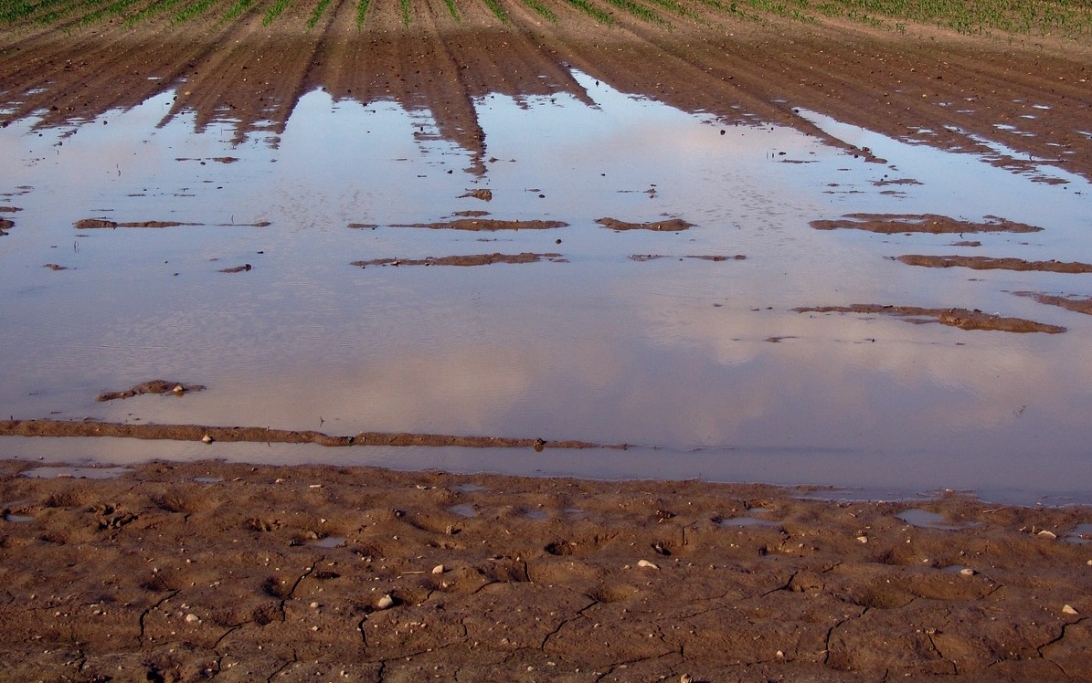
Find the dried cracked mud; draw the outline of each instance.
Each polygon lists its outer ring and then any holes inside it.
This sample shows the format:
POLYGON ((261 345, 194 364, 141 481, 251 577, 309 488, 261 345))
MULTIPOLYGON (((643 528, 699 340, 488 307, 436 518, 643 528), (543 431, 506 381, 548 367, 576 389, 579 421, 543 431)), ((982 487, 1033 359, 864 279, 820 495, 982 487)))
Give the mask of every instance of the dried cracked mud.
POLYGON ((694 482, 596 482, 320 467, 258 467, 212 463, 141 465, 111 479, 44 478, 29 464, 7 462, 0 477, 2 574, 0 651, 8 680, 72 680, 661 681, 688 675, 698 681, 849 681, 920 680, 940 676, 979 681, 1086 680, 1091 675, 1092 549, 1080 533, 1092 520, 1088 508, 999 508, 953 494, 911 502, 854 503, 808 499, 814 491, 694 482), (938 519, 919 523, 907 510, 938 519))

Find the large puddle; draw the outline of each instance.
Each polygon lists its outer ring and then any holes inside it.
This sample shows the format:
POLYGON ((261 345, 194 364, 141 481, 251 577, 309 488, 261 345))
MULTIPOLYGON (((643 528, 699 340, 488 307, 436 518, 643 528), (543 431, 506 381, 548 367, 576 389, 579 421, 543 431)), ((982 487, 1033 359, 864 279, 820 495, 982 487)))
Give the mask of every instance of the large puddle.
POLYGON ((946 487, 1017 499, 1092 500, 1088 439, 1092 366, 1087 353, 1092 317, 1030 296, 1091 297, 1092 274, 910 265, 898 256, 982 256, 1038 262, 1092 262, 1088 239, 1092 192, 1086 181, 1044 168, 1034 175, 1012 173, 978 158, 902 143, 805 113, 827 133, 872 153, 856 155, 790 129, 733 125, 626 96, 577 72, 588 98, 490 96, 474 102, 485 139, 484 157, 443 139, 429 115, 387 103, 335 102, 321 90, 302 96, 285 130, 237 143, 230 123, 213 123, 196 132, 192 117, 166 119, 173 93, 63 129, 36 129, 31 119, 0 130, 0 206, 13 224, 0 239, 0 345, 4 356, 0 416, 307 429, 346 435, 368 430, 564 439, 631 445, 627 451, 384 449, 19 438, 0 439, 0 456, 122 462, 155 457, 218 457, 279 462, 314 461, 609 477, 679 477, 863 487, 901 491, 946 487), (1001 219, 1043 230, 948 233, 814 229, 812 221, 837 221, 852 213, 880 223, 922 213, 989 227, 1001 219), (929 312, 958 307, 1067 329, 1062 333, 962 329, 929 312), (96 402, 95 397, 155 378, 205 385, 205 391, 96 402), (906 307, 902 311, 799 312, 793 309, 862 305, 906 307))

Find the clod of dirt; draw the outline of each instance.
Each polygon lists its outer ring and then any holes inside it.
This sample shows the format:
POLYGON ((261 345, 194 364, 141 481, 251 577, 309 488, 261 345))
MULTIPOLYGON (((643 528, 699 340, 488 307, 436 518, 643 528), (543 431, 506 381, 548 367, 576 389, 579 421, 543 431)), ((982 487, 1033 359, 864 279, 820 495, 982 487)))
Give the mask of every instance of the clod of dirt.
POLYGON ((53 263, 48 263, 44 265, 44 267, 54 271, 61 271, 66 270, 69 268, 53 263))
POLYGON ((102 402, 118 399, 124 399, 145 394, 161 394, 172 393, 179 395, 189 392, 203 391, 206 387, 199 385, 191 385, 157 379, 136 385, 129 389, 117 392, 105 392, 98 395, 95 401, 102 402), (178 387, 182 387, 182 391, 178 391, 178 387))
POLYGON ((595 223, 607 228, 617 231, 636 230, 666 231, 675 232, 686 230, 694 225, 680 218, 676 218, 660 221, 641 223, 631 223, 608 217, 596 219, 595 223))
POLYGON ((472 190, 460 196, 459 198, 476 198, 487 202, 492 200, 493 196, 491 189, 475 189, 477 190, 472 190))
POLYGON ((1006 220, 995 216, 986 216, 983 222, 964 221, 937 214, 883 214, 854 213, 845 215, 842 219, 810 221, 811 227, 821 230, 848 229, 857 229, 883 234, 911 233, 952 234, 987 232, 1000 232, 1023 233, 1040 232, 1043 228, 1006 220))
POLYGON ((352 262, 351 265, 360 267, 375 266, 483 266, 497 263, 518 264, 534 263, 544 259, 553 262, 565 262, 560 253, 544 253, 542 254, 525 252, 513 255, 496 253, 492 254, 439 257, 429 257, 422 259, 400 259, 386 258, 352 262))
POLYGON ((964 267, 979 270, 1001 269, 1016 271, 1037 271, 1075 274, 1092 272, 1092 264, 1078 262, 1044 261, 1028 261, 1016 258, 997 258, 977 256, 941 256, 919 255, 906 255, 893 258, 903 263, 910 265, 939 268, 964 267))
POLYGON ((950 308, 946 309, 867 304, 855 304, 847 306, 801 307, 792 310, 799 312, 881 314, 907 318, 910 322, 921 323, 934 322, 966 330, 985 330, 1021 333, 1039 332, 1053 334, 1065 332, 1066 328, 1019 318, 1004 317, 979 311, 960 308, 950 308))
POLYGON ((406 224, 395 224, 391 227, 425 228, 432 229, 449 229, 469 231, 486 231, 532 229, 549 229, 567 227, 567 223, 561 221, 539 220, 508 220, 486 219, 459 219, 445 222, 406 224))
POLYGON ((252 266, 249 264, 245 264, 239 266, 221 269, 220 268, 219 272, 224 273, 235 273, 244 272, 252 270, 252 266))
POLYGON ((1092 297, 1084 298, 1069 296, 1047 295, 1049 294, 1024 291, 1012 293, 1018 296, 1032 298, 1042 304, 1052 305, 1064 308, 1068 310, 1088 315, 1092 315, 1092 297))

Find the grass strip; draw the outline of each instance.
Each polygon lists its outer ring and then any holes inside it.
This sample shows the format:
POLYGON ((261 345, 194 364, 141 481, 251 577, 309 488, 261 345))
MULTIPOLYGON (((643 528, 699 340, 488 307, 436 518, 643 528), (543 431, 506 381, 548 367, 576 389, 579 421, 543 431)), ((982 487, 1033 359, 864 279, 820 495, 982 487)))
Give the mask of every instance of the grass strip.
POLYGON ((86 26, 101 20, 107 16, 117 16, 123 12, 138 0, 115 0, 115 1, 83 16, 80 21, 80 26, 86 26))
POLYGON ((163 0, 151 4, 136 14, 130 17, 125 21, 124 26, 129 28, 149 19, 154 16, 170 9, 177 5, 182 0, 163 0))
POLYGON ((592 5, 586 0, 565 0, 570 4, 592 17, 601 23, 609 25, 613 23, 613 18, 607 13, 592 5))
POLYGON ((538 0, 523 0, 523 2, 541 16, 553 23, 557 23, 557 17, 553 12, 538 0))
POLYGON ((491 11, 501 22, 506 24, 509 23, 509 18, 498 0, 482 0, 491 11))
POLYGON ((37 18, 36 23, 43 25, 48 25, 54 23, 63 18, 82 10, 90 10, 102 4, 106 0, 85 0, 81 2, 68 4, 60 3, 49 3, 49 6, 56 8, 37 18))
POLYGON ((321 0, 315 8, 307 22, 307 30, 310 31, 318 22, 329 4, 330 0, 321 0))
POLYGON ((292 0, 278 0, 267 12, 263 19, 263 26, 268 26, 274 22, 284 11, 288 6, 292 0))

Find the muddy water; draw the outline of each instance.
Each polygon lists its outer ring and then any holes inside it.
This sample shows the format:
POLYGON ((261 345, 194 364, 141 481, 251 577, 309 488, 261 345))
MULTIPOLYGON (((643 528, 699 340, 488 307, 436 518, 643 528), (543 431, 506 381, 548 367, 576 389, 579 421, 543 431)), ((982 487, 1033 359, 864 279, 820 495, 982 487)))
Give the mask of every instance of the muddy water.
POLYGON ((352 434, 365 430, 576 439, 634 446, 620 453, 341 449, 8 438, 0 442, 3 456, 123 461, 153 457, 220 457, 281 462, 319 461, 610 477, 696 477, 909 490, 951 487, 1018 499, 1092 500, 1087 440, 1092 366, 1087 360, 1088 316, 1011 294, 1018 291, 1089 297, 1090 275, 912 267, 893 260, 902 254, 953 254, 1092 262, 1087 243, 1092 187, 1044 167, 1029 175, 991 166, 990 161, 897 142, 812 115, 823 131, 872 152, 853 155, 786 128, 731 125, 629 97, 576 73, 593 105, 566 95, 515 100, 497 95, 475 102, 485 141, 485 158, 442 139, 428 114, 383 103, 336 102, 320 90, 302 97, 285 130, 234 144, 230 121, 197 129, 185 115, 164 121, 172 93, 63 129, 38 130, 27 120, 0 130, 0 206, 20 208, 0 244, 0 342, 5 357, 0 412, 5 417, 261 426, 352 434), (875 315, 797 313, 793 308, 855 304, 974 309, 1066 327, 1065 334, 1020 334, 955 328, 875 315), (850 214, 937 214, 975 222, 993 216, 1044 228, 1039 233, 897 234, 815 230, 808 223, 850 214), (473 266, 350 265, 383 259, 406 260, 495 254, 560 254, 560 258, 473 266), (200 394, 142 396, 99 404, 94 398, 155 378, 207 386, 200 394), (565 226, 543 229, 454 230, 413 227, 468 218, 486 221, 556 221, 565 226), (595 221, 606 218, 638 225, 682 218, 688 230, 610 230, 595 221), (119 227, 75 228, 85 218, 119 227))

